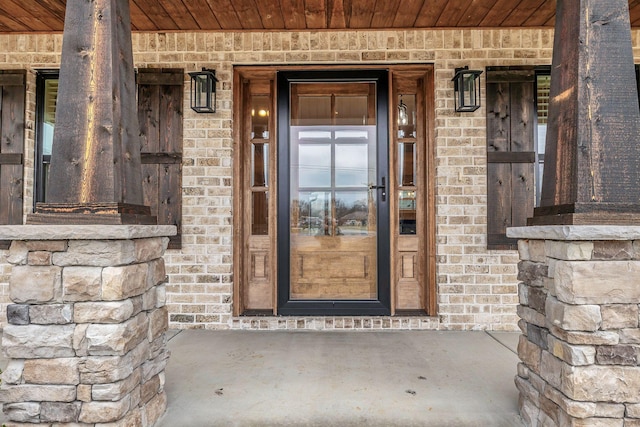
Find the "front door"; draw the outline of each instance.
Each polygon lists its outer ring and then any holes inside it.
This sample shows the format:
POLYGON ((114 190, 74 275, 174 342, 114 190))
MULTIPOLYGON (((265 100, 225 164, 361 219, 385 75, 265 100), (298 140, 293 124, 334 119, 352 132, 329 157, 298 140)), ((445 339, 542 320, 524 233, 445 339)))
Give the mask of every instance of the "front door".
POLYGON ((388 114, 387 109, 388 75, 387 71, 280 72, 278 79, 278 313, 285 315, 389 315, 390 307, 388 168, 388 114))

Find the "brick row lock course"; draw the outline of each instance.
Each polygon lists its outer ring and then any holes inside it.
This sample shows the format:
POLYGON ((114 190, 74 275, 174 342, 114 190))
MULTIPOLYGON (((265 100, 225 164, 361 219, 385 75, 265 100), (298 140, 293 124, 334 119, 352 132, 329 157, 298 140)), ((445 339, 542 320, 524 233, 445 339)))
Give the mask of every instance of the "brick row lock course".
POLYGON ((132 240, 107 240, 13 241, 7 260, 14 266, 10 281, 10 296, 12 303, 7 309, 8 323, 3 332, 3 348, 10 361, 3 375, 0 399, 4 404, 4 411, 15 425, 46 424, 84 426, 107 423, 114 426, 126 425, 151 426, 165 411, 164 370, 169 356, 165 335, 168 325, 168 316, 165 304, 165 269, 162 257, 168 243, 166 236, 132 240))
POLYGON ((518 352, 521 361, 515 381, 520 394, 519 402, 521 415, 527 425, 562 426, 640 427, 640 337, 638 304, 640 300, 640 241, 606 241, 574 242, 547 240, 520 240, 519 245, 520 260, 519 267, 519 325, 523 333, 520 338, 518 352))

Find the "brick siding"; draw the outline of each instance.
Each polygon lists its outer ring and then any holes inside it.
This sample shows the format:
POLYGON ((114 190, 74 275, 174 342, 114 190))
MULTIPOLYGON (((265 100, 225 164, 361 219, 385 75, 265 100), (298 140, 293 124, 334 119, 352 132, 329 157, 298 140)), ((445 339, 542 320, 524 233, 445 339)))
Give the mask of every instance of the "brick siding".
MULTIPOLYGON (((161 67, 184 68, 186 72, 206 67, 216 69, 219 80, 217 114, 197 115, 188 108, 189 96, 185 93, 183 188, 183 250, 167 250, 167 299, 172 327, 209 329, 265 327, 286 328, 293 324, 317 329, 318 321, 309 318, 300 322, 256 321, 232 318, 232 196, 232 81, 233 65, 258 64, 430 63, 435 65, 435 116, 437 220, 437 276, 439 317, 417 321, 379 322, 401 329, 413 324, 423 328, 511 330, 517 330, 517 251, 487 251, 486 246, 486 152, 484 107, 474 113, 458 114, 453 112, 453 89, 451 81, 454 68, 467 65, 474 70, 490 66, 523 65, 547 65, 551 63, 553 30, 505 30, 328 31, 306 32, 136 33, 132 36, 136 67, 161 67)), ((35 70, 59 68, 62 35, 0 35, 0 69, 28 69, 26 165, 25 170, 25 214, 32 210, 35 107, 35 70)), ((0 251, 0 298, 6 303, 9 268, 4 261, 6 254, 0 251)), ((355 324, 341 318, 324 325, 355 324)), ((185 73, 185 91, 189 83, 185 73)), ((3 309, 0 321, 6 321, 3 309)), ((639 33, 634 32, 636 46, 639 33)))

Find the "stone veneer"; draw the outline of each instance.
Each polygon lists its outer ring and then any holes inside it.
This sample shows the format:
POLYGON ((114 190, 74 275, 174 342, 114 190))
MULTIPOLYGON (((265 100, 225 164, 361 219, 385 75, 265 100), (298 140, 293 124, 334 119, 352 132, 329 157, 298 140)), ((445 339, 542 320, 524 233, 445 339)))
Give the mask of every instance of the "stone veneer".
POLYGON ((8 325, 3 330, 2 345, 4 353, 10 360, 2 376, 0 399, 12 425, 30 425, 34 424, 86 426, 102 425, 117 426, 149 426, 154 424, 166 409, 166 396, 164 390, 164 371, 169 356, 165 335, 168 325, 168 312, 165 303, 165 288, 166 276, 163 255, 169 241, 168 236, 176 233, 174 226, 54 226, 0 226, 0 238, 12 240, 7 260, 13 266, 9 286, 11 302, 7 310, 8 325))
POLYGON ((508 236, 520 238, 519 289, 520 304, 518 308, 522 333, 517 349, 521 361, 515 381, 520 394, 519 404, 522 417, 528 426, 640 427, 640 339, 639 316, 640 290, 640 227, 604 226, 538 226, 509 229, 508 236))

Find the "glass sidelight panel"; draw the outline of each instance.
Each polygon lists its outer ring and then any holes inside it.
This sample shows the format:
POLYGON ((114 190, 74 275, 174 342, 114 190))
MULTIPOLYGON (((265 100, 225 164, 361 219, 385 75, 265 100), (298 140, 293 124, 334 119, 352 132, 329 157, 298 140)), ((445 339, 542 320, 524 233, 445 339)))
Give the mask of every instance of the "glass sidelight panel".
POLYGON ((251 139, 269 139, 270 100, 270 96, 254 95, 251 102, 251 139))
POLYGON ((399 217, 400 225, 399 230, 401 235, 416 235, 416 193, 413 189, 409 191, 399 191, 399 217))
POLYGON ((252 195, 252 235, 268 235, 268 192, 253 192, 252 195))
POLYGON ((416 183, 416 157, 415 142, 410 142, 408 143, 400 143, 398 146, 398 154, 399 162, 398 166, 399 174, 399 182, 401 186, 414 186, 416 183))
POLYGON ((269 143, 252 143, 251 166, 251 187, 267 187, 269 184, 268 179, 269 163, 268 159, 269 149, 269 143))
POLYGON ((254 94, 250 99, 250 161, 249 170, 250 174, 251 216, 251 236, 269 236, 269 191, 270 181, 269 173, 270 165, 269 150, 271 114, 270 110, 271 96, 254 94))

